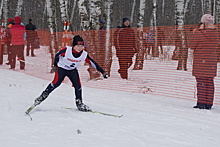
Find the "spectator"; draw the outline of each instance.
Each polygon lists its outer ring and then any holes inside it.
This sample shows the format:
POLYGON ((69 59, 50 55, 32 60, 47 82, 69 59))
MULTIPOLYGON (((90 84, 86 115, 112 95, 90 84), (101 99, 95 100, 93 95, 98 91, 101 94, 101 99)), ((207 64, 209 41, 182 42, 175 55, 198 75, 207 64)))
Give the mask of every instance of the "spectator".
POLYGON ((155 31, 152 27, 152 29, 150 29, 150 31, 147 35, 146 40, 147 38, 147 49, 148 47, 147 53, 148 55, 152 54, 152 57, 159 57, 159 53, 158 48, 157 49, 155 45, 156 41, 155 39, 156 37, 155 31))
POLYGON ((4 42, 6 33, 5 30, 4 26, 1 26, 0 29, 0 65, 4 64, 3 63, 3 59, 4 49, 4 42))
POLYGON ((27 50, 26 55, 29 56, 30 49, 31 51, 31 56, 34 57, 35 57, 34 50, 35 49, 37 48, 35 42, 38 38, 37 36, 37 32, 34 30, 36 30, 36 26, 32 23, 32 19, 27 20, 30 22, 25 26, 26 30, 26 36, 27 46, 27 50))
POLYGON ((122 79, 128 79, 128 69, 132 64, 132 58, 137 51, 136 50, 136 43, 135 34, 134 30, 130 27, 130 20, 127 18, 123 18, 123 22, 122 26, 117 29, 114 34, 114 45, 116 49, 116 56, 118 57, 119 63, 119 67, 120 67, 118 71, 122 79))
POLYGON ((25 38, 24 40, 25 32, 25 26, 23 25, 21 25, 21 17, 17 16, 16 16, 14 20, 14 25, 11 26, 10 32, 12 36, 11 39, 11 63, 10 61, 11 68, 9 68, 15 70, 16 60, 16 55, 20 60, 20 69, 23 70, 25 69, 24 48, 25 38))
POLYGON ((160 47, 160 54, 163 54, 163 43, 165 40, 165 34, 162 28, 161 27, 157 27, 157 46, 160 47))
POLYGON ((5 40, 6 46, 8 57, 8 62, 5 64, 10 65, 11 59, 11 36, 10 29, 13 24, 14 26, 14 19, 13 18, 9 18, 8 21, 8 23, 6 29, 6 39, 5 40))
POLYGON ((197 31, 195 31, 191 39, 190 46, 190 48, 194 50, 193 68, 192 75, 195 76, 197 83, 197 104, 192 108, 207 109, 211 109, 213 105, 214 95, 214 82, 213 80, 216 75, 217 69, 217 59, 218 37, 218 33, 217 28, 213 25, 214 19, 214 17, 209 14, 206 14, 202 16, 201 21, 203 23, 202 27, 199 27, 197 31))

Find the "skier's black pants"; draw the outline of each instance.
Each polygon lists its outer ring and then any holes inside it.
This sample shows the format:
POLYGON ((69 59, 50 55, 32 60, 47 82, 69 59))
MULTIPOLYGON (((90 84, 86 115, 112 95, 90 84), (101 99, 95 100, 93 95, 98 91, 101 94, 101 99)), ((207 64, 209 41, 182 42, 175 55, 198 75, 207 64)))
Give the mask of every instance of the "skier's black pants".
POLYGON ((49 94, 56 88, 59 87, 62 82, 66 76, 69 78, 72 83, 72 85, 73 85, 75 89, 75 93, 76 99, 78 99, 82 100, 82 93, 81 84, 79 76, 78 71, 77 69, 71 70, 66 70, 62 68, 59 67, 56 71, 55 73, 54 80, 49 84, 45 90, 45 93, 46 91, 48 95, 49 94))

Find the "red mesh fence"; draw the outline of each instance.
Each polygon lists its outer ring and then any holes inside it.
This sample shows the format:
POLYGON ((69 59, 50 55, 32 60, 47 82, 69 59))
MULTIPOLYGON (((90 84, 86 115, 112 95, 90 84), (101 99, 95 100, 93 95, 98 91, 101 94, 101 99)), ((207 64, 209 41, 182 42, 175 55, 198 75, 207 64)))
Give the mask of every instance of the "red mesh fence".
MULTIPOLYGON (((26 70, 24 72, 31 75, 49 80, 53 80, 53 74, 50 73, 51 62, 51 56, 49 47, 51 44, 51 38, 55 38, 59 47, 56 48, 56 51, 67 45, 71 45, 73 35, 80 35, 84 38, 86 50, 89 54, 111 77, 106 80, 102 80, 99 73, 88 65, 83 63, 79 69, 81 80, 83 86, 112 90, 127 91, 127 92, 136 93, 152 94, 175 98, 191 100, 195 101, 197 98, 197 89, 196 80, 192 73, 194 56, 196 56, 199 63, 203 63, 206 62, 205 66, 196 65, 199 70, 204 74, 199 76, 205 76, 214 77, 215 87, 215 97, 214 104, 220 104, 220 91, 219 64, 217 64, 219 56, 218 37, 219 35, 218 30, 216 36, 211 33, 207 36, 207 40, 200 36, 198 36, 197 27, 196 25, 190 26, 168 26, 145 28, 138 28, 124 29, 120 28, 107 30, 99 30, 75 32, 61 32, 55 33, 55 37, 51 37, 49 30, 38 30, 38 35, 40 39, 41 49, 35 50, 36 58, 26 57, 26 70), (200 51, 195 55, 195 52, 188 46, 192 43, 200 40, 203 44, 195 49, 200 51), (123 73, 127 67, 127 80, 123 79, 123 73)), ((65 79, 64 82, 70 83, 68 79, 65 79)))

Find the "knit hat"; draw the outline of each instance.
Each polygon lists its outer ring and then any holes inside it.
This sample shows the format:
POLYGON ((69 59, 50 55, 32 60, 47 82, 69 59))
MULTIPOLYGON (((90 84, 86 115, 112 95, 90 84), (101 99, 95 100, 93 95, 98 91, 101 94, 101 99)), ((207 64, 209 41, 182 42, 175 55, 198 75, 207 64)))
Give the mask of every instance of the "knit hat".
POLYGON ((72 43, 73 46, 80 45, 84 45, 84 42, 82 37, 78 35, 77 35, 73 37, 73 45, 72 43))
POLYGON ((14 20, 13 18, 10 18, 6 21, 10 22, 14 20))
POLYGON ((204 14, 201 19, 201 22, 204 24, 213 24, 214 22, 214 17, 212 15, 208 14, 204 14))
POLYGON ((123 18, 123 23, 126 21, 130 21, 129 18, 123 18))
POLYGON ((14 23, 16 24, 20 24, 21 22, 21 17, 17 16, 14 18, 14 23))

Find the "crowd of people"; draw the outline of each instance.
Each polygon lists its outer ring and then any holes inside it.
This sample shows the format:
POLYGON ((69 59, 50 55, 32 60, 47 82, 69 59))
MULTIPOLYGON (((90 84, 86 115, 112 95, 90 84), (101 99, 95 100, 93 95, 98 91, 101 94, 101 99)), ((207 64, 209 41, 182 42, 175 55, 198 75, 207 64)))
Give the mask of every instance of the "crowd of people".
POLYGON ((27 46, 26 51, 26 55, 29 56, 30 49, 31 51, 31 56, 35 58, 34 49, 39 48, 39 47, 36 42, 38 38, 38 36, 36 30, 36 26, 32 23, 32 19, 28 19, 29 23, 25 26, 20 16, 16 16, 16 17, 8 19, 6 28, 2 26, 0 30, 0 38, 1 42, 0 51, 0 65, 3 64, 3 55, 5 50, 7 50, 8 59, 7 65, 10 65, 10 69, 15 70, 16 62, 16 58, 18 58, 20 62, 20 69, 23 70, 25 69, 25 58, 24 54, 25 50, 25 45, 27 46))
MULTIPOLYGON (((204 14, 201 19, 201 23, 192 31, 192 35, 189 42, 189 48, 194 50, 193 56, 194 54, 192 75, 195 76, 197 84, 197 104, 193 108, 206 109, 210 110, 213 105, 215 87, 214 86, 214 77, 216 77, 218 60, 219 34, 216 27, 214 25, 214 17, 209 14, 204 14)), ((104 78, 107 78, 109 73, 103 70, 84 50, 84 42, 82 37, 76 35, 73 39, 72 47, 66 47, 58 52, 55 57, 54 63, 55 75, 54 79, 34 102, 36 106, 46 99, 51 92, 61 84, 65 76, 69 77, 75 89, 76 100, 76 104, 79 110, 84 111, 90 111, 89 107, 82 103, 81 88, 80 81, 77 69, 80 62, 85 61, 89 63, 94 68, 103 74, 104 78)), ((25 70, 25 63, 24 50, 26 44, 26 56, 30 56, 35 57, 34 50, 36 46, 35 40, 38 39, 36 30, 36 26, 32 23, 32 19, 28 19, 29 23, 25 26, 22 22, 21 17, 17 16, 14 19, 10 18, 6 29, 2 28, 0 30, 1 35, 0 36, 1 43, 0 48, 1 49, 0 56, 0 64, 3 64, 3 48, 6 47, 8 55, 8 61, 6 64, 10 65, 10 69, 14 70, 16 63, 16 57, 18 57, 20 64, 20 69, 25 70)), ((122 22, 122 26, 119 26, 114 33, 114 44, 116 51, 116 56, 118 57, 119 67, 118 73, 119 73, 122 79, 128 79, 128 69, 132 64, 132 57, 138 52, 137 43, 135 32, 131 27, 129 18, 123 18, 122 22)), ((147 54, 150 54, 154 57, 158 57, 159 53, 163 55, 163 46, 162 42, 164 35, 163 33, 157 36, 159 48, 155 48, 154 43, 155 42, 154 29, 150 29, 149 33, 145 34, 144 35, 147 42, 147 54)), ((100 19, 100 30, 103 30, 104 25, 104 21, 100 19)))
MULTIPOLYGON (((215 91, 214 82, 214 78, 217 74, 218 53, 219 43, 219 34, 217 29, 214 25, 214 17, 209 14, 204 14, 201 19, 201 21, 198 26, 198 27, 194 29, 192 35, 189 40, 189 48, 193 50, 193 66, 192 75, 195 76, 197 84, 197 104, 192 108, 205 109, 210 110, 212 108, 214 99, 214 89, 215 91)), ((116 30, 114 37, 114 43, 116 50, 116 54, 118 58, 119 62, 120 69, 118 71, 121 76, 121 78, 126 79, 128 78, 128 69, 132 63, 132 58, 137 51, 135 43, 136 41, 134 37, 134 31, 130 27, 130 23, 128 18, 123 18, 123 25, 116 30)), ((149 55, 151 52, 153 57, 159 57, 159 49, 154 47, 155 41, 154 29, 151 29, 149 33, 146 34, 147 46, 148 49, 147 52, 149 55)), ((163 49, 160 38, 164 36, 160 35, 156 37, 159 38, 158 42, 161 50, 160 51, 163 55, 163 49)), ((186 70, 186 67, 183 68, 186 70)))

